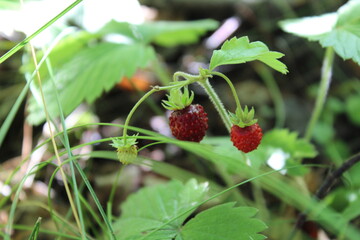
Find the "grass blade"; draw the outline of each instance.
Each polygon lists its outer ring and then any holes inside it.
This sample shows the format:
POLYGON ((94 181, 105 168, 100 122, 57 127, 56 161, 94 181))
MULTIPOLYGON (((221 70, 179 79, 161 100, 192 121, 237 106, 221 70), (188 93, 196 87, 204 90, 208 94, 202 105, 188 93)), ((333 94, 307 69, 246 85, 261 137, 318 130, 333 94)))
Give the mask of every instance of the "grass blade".
POLYGON ((42 218, 40 217, 39 217, 35 224, 35 225, 31 234, 28 239, 29 240, 37 240, 38 238, 39 231, 42 218))
POLYGON ((6 60, 22 48, 30 41, 39 34, 54 23, 55 22, 80 3, 83 1, 81 0, 76 0, 75 2, 71 4, 56 16, 53 18, 32 34, 16 45, 2 56, 0 58, 0 64, 6 60))

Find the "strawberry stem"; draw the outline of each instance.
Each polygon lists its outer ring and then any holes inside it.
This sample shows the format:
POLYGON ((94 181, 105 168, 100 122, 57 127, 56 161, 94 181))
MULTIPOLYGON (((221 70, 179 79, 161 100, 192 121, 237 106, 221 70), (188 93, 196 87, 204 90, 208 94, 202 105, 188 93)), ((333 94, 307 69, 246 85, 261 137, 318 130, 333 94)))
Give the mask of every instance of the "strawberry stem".
MULTIPOLYGON (((123 132, 123 136, 124 144, 126 144, 127 140, 127 129, 130 121, 134 113, 141 103, 143 102, 151 95, 155 92, 161 91, 164 90, 168 90, 174 88, 179 87, 179 84, 175 85, 165 86, 161 87, 157 86, 154 87, 140 98, 137 102, 133 107, 127 116, 127 117, 124 124, 123 132)), ((180 85, 187 85, 189 84, 185 82, 180 85)))
POLYGON ((306 129, 305 138, 306 140, 310 140, 312 136, 313 130, 319 118, 325 103, 325 101, 330 84, 331 80, 332 72, 332 67, 334 59, 334 51, 332 47, 328 47, 326 50, 325 55, 323 62, 321 76, 320 86, 318 92, 314 110, 313 110, 310 121, 309 122, 306 129))
POLYGON ((192 83, 200 80, 202 76, 200 75, 194 75, 179 71, 177 72, 175 72, 173 76, 173 80, 174 82, 178 82, 180 77, 182 77, 190 82, 188 83, 190 84, 192 83))
POLYGON ((240 101, 235 88, 231 81, 227 76, 222 73, 218 72, 211 72, 212 75, 215 75, 223 78, 228 84, 231 90, 236 103, 236 107, 239 109, 242 109, 240 101))
POLYGON ((211 101, 214 105, 226 127, 229 132, 230 132, 232 124, 229 116, 227 113, 226 109, 225 109, 223 104, 219 97, 209 82, 208 78, 204 81, 200 81, 198 82, 204 89, 208 95, 211 101))

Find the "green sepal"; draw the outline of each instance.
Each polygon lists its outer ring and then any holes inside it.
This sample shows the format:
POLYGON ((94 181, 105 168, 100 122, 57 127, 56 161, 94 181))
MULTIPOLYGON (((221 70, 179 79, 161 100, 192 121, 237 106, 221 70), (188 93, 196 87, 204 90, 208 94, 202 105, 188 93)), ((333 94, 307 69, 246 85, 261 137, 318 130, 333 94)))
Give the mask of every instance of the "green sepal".
POLYGON ((112 146, 116 148, 117 150, 117 155, 120 162, 124 164, 128 164, 134 162, 134 161, 137 157, 138 152, 136 144, 138 143, 137 138, 138 134, 131 136, 127 136, 126 140, 123 139, 125 138, 112 138, 113 143, 109 144, 112 146))
POLYGON ((241 108, 237 108, 234 115, 234 113, 229 112, 229 116, 231 121, 234 125, 237 125, 242 128, 253 125, 253 124, 257 123, 257 119, 254 119, 255 111, 253 107, 252 107, 250 111, 249 110, 247 106, 246 105, 243 111, 241 108))
POLYGON ((187 85, 186 87, 185 85, 183 93, 179 88, 174 88, 170 90, 170 94, 167 95, 168 99, 169 100, 163 100, 162 106, 167 109, 170 110, 178 110, 183 109, 191 104, 194 98, 194 94, 193 91, 189 92, 187 85))

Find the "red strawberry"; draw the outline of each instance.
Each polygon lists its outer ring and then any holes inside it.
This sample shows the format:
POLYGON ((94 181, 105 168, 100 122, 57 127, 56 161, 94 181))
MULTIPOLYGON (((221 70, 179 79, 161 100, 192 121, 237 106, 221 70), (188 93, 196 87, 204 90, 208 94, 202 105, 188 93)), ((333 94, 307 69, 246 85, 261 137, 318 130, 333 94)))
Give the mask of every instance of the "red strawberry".
POLYGON ((197 142, 201 141, 205 135, 205 133, 208 128, 208 119, 207 114, 202 106, 198 104, 192 104, 180 110, 174 110, 171 114, 169 118, 169 123, 172 133, 177 139, 182 140, 197 142))
POLYGON ((260 143, 262 138, 262 130, 260 126, 256 123, 254 125, 248 126, 242 128, 237 125, 233 125, 231 129, 231 142, 232 140, 234 146, 245 153, 251 152, 252 151, 256 149, 260 143))

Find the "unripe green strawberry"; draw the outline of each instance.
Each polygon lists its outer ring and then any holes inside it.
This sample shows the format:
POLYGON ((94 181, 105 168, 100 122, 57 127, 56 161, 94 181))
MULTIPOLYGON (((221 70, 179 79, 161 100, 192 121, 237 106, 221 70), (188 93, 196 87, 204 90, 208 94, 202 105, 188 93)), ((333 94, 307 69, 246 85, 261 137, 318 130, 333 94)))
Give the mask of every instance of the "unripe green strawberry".
POLYGON ((180 110, 174 110, 171 114, 169 118, 169 123, 173 136, 180 140, 184 140, 188 141, 199 142, 203 139, 208 128, 208 119, 207 114, 202 106, 198 104, 192 104, 180 110))
POLYGON ((113 137, 112 142, 113 143, 109 144, 117 149, 117 154, 118 158, 121 163, 126 164, 133 163, 136 159, 138 154, 138 150, 136 145, 137 143, 137 136, 139 135, 127 136, 126 134, 126 140, 123 138, 114 138, 113 137))
POLYGON ((262 137, 262 130, 260 126, 256 123, 254 124, 249 126, 241 127, 237 125, 232 125, 230 136, 231 134, 231 142, 232 140, 234 146, 245 153, 247 153, 257 149, 261 141, 262 137))

